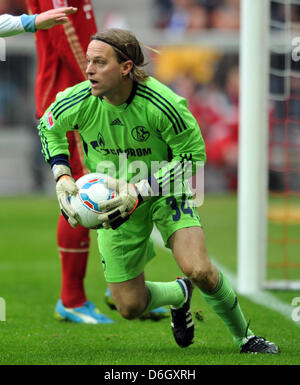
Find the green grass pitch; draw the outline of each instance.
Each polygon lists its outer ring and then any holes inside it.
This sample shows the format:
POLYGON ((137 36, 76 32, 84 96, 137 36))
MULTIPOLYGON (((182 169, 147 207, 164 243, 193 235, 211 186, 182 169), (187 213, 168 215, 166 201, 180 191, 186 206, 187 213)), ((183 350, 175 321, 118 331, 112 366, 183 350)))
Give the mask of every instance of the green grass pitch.
MULTIPOLYGON (((294 322, 267 308, 240 296, 240 303, 247 319, 251 319, 251 328, 255 333, 279 344, 282 352, 276 356, 254 355, 241 355, 224 325, 202 299, 200 294, 195 289, 192 301, 192 313, 201 311, 203 321, 195 319, 195 335, 194 344, 185 349, 181 349, 176 345, 171 332, 169 318, 158 322, 122 319, 117 312, 109 310, 102 299, 106 288, 96 245, 95 233, 92 233, 92 242, 85 284, 88 297, 106 314, 117 322, 112 325, 82 325, 56 321, 53 317, 54 306, 59 296, 60 286, 60 263, 55 243, 58 206, 55 197, 29 197, 0 198, 0 296, 6 300, 6 322, 0 322, 0 365, 54 365, 58 364, 99 365, 195 365, 214 364, 235 365, 239 364, 262 365, 300 364, 299 328, 294 322)), ((204 225, 209 253, 233 273, 236 269, 236 196, 207 196, 204 205, 199 211, 204 225)), ((172 281, 180 273, 170 254, 157 247, 157 257, 147 266, 146 274, 147 280, 172 281)), ((281 300, 290 303, 296 292, 277 293, 281 300)))

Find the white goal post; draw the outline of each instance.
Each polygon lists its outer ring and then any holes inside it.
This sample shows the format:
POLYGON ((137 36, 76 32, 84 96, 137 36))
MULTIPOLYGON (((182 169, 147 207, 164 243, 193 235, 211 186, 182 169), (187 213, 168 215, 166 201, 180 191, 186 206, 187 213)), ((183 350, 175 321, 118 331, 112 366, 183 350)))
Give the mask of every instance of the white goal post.
POLYGON ((240 113, 238 183, 238 291, 242 294, 247 294, 261 289, 266 269, 267 221, 268 175, 268 104, 269 74, 269 24, 270 4, 269 0, 241 0, 240 63, 240 113))

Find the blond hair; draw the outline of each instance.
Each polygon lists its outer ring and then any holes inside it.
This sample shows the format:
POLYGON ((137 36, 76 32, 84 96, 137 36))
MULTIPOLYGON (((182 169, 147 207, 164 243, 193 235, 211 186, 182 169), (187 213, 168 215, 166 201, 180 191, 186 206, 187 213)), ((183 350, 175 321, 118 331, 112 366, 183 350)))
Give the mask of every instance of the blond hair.
POLYGON ((102 41, 112 46, 117 58, 118 62, 121 63, 128 60, 132 60, 133 64, 133 67, 129 75, 132 79, 140 83, 145 81, 149 76, 147 72, 141 68, 146 65, 144 55, 142 50, 141 45, 135 36, 129 31, 124 29, 112 28, 97 33, 91 37, 91 40, 97 40, 102 41))

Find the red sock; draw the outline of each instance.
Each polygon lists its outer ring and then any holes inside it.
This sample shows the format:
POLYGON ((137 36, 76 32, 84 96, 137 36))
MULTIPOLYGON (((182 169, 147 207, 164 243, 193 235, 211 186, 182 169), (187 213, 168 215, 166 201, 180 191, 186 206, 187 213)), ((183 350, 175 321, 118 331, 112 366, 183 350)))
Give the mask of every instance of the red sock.
POLYGON ((82 306, 87 300, 84 288, 84 280, 88 256, 89 246, 89 230, 79 225, 74 230, 61 215, 60 216, 57 229, 57 240, 59 251, 61 257, 62 275, 61 299, 64 306, 73 308, 82 306))

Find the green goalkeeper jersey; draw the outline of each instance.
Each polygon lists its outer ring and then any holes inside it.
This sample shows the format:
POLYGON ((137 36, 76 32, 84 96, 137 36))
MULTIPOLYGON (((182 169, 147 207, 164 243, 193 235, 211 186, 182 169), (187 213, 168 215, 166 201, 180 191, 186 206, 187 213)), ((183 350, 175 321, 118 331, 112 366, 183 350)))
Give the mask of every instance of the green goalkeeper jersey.
POLYGON ((134 83, 130 97, 124 104, 117 106, 112 105, 102 98, 91 95, 90 81, 82 82, 59 93, 55 101, 48 109, 42 118, 38 127, 42 145, 42 152, 46 160, 52 165, 56 163, 66 163, 69 155, 66 132, 72 130, 79 131, 85 155, 85 164, 91 172, 103 172, 103 168, 114 168, 114 176, 118 178, 122 177, 134 183, 147 177, 153 186, 160 191, 167 185, 173 185, 176 178, 182 178, 187 161, 194 174, 198 164, 204 164, 206 159, 204 142, 197 122, 188 109, 186 100, 151 76, 143 83, 134 83))

